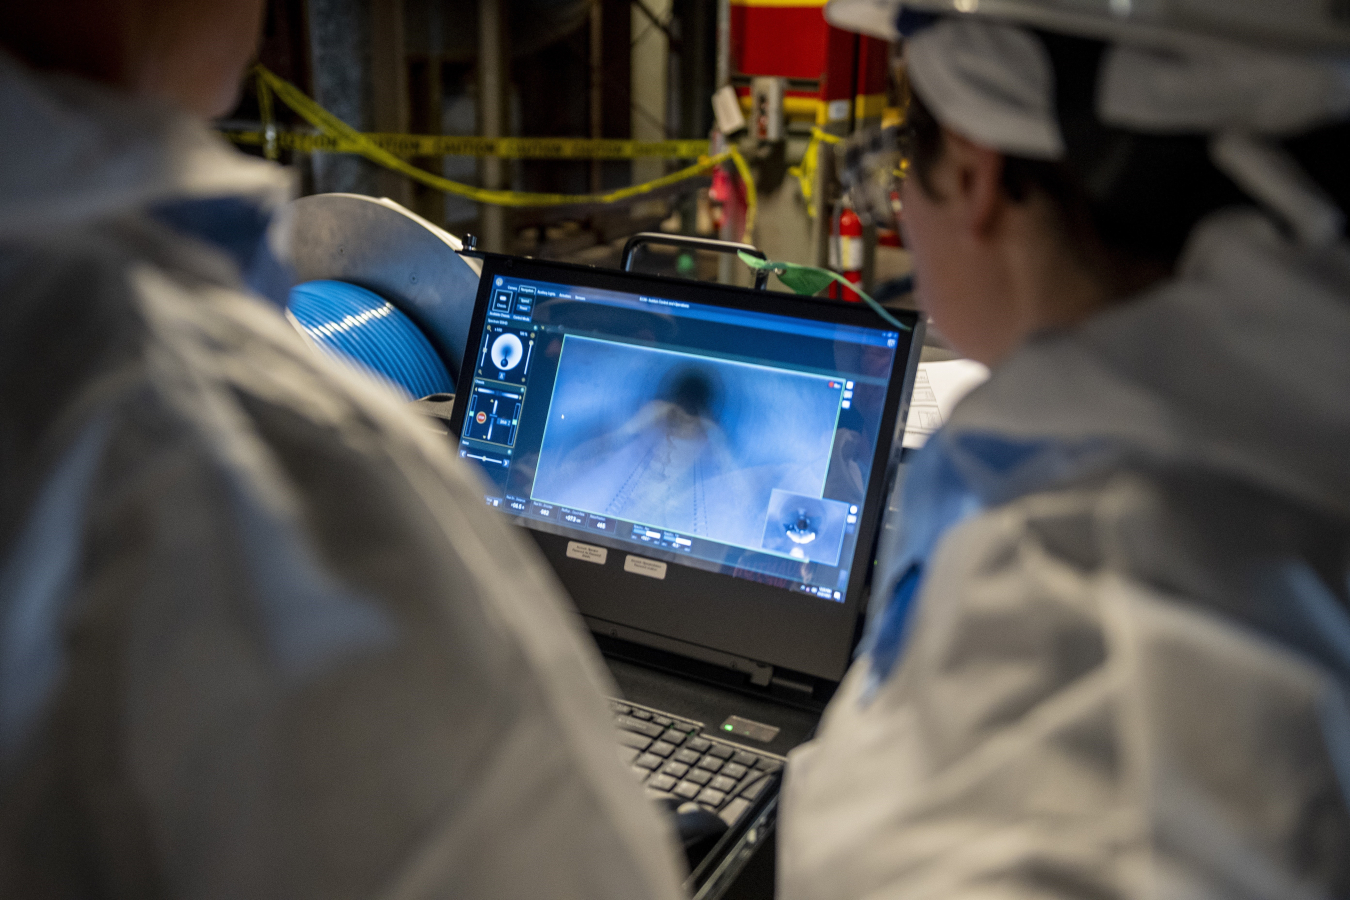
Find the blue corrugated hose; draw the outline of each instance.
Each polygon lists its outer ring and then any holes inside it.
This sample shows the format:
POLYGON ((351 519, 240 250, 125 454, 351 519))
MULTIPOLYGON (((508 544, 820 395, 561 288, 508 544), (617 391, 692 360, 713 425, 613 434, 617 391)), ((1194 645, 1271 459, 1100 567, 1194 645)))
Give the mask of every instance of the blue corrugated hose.
POLYGON ((317 280, 301 284, 291 289, 287 308, 304 330, 323 348, 384 378, 414 398, 453 391, 453 379, 425 335, 408 317, 371 291, 348 283, 329 280, 317 280))

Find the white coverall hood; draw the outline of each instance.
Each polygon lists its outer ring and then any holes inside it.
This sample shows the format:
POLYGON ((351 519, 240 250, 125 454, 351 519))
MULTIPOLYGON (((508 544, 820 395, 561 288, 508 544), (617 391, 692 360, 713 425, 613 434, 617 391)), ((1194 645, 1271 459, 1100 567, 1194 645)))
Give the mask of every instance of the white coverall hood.
POLYGON ((78 78, 56 75, 37 77, 0 49, 0 120, 6 123, 8 139, 0 143, 0 240, 51 236, 79 224, 167 202, 228 196, 243 199, 269 212, 279 209, 293 194, 293 180, 284 169, 238 153, 189 116, 167 105, 135 100, 78 78))
POLYGON ((392 393, 314 352, 279 314, 245 289, 257 275, 268 289, 279 285, 271 212, 287 195, 289 178, 275 166, 239 157, 198 123, 78 82, 35 75, 2 58, 0 65, 0 351, 0 897, 128 896, 350 900, 456 897, 676 898, 679 872, 668 830, 615 755, 604 670, 546 565, 482 503, 482 485, 392 393))
POLYGON ((1052 484, 1056 479, 1081 477, 1084 467, 1108 468, 1131 462, 1214 471, 1341 519, 1350 520, 1350 469, 1342 452, 1350 442, 1350 250, 1344 242, 1309 253, 1290 243, 1269 220, 1253 211, 1232 211, 1214 215, 1195 230, 1175 279, 1064 334, 1046 333, 1004 365, 1002 377, 980 388, 961 404, 939 440, 958 458, 962 443, 990 431, 1008 440, 1059 445, 1056 462, 1025 458, 1015 470, 968 474, 988 504, 1052 484))
POLYGON ((1344 243, 1313 252, 1290 241, 1257 212, 1220 213, 1198 226, 1176 280, 1076 329, 1035 338, 966 398, 906 470, 901 504, 887 523, 864 646, 824 719, 819 737, 790 758, 782 806, 779 885, 785 900, 880 897, 1340 897, 1350 886, 1350 578, 1350 473, 1345 464, 1350 425, 1350 255, 1344 243))

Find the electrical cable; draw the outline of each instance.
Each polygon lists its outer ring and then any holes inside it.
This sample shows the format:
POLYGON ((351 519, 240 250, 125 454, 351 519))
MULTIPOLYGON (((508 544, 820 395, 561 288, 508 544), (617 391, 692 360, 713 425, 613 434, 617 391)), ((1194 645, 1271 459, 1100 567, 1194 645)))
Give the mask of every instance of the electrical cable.
POLYGON ((304 332, 329 353, 381 377, 413 399, 454 391, 453 378, 427 338, 411 319, 376 294, 366 289, 340 281, 318 280, 297 285, 292 290, 286 307, 304 332))

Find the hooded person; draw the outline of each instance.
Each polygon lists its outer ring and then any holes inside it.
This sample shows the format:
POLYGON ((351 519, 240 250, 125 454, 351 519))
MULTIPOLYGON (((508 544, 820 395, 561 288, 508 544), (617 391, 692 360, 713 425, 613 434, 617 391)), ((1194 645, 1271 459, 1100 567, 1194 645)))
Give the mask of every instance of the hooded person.
POLYGON ((782 898, 1325 898, 1350 896, 1350 275, 1345 212, 1350 206, 1350 23, 1341 4, 988 0, 831 0, 825 14, 835 25, 900 40, 912 97, 903 141, 909 173, 897 190, 920 301, 952 344, 993 369, 905 469, 884 531, 865 638, 814 739, 790 756, 781 803, 778 884, 782 898))
POLYGON ((0 14, 0 404, 0 897, 24 898, 676 898, 679 894, 674 841, 617 756, 604 692, 613 688, 543 562, 483 506, 480 482, 387 390, 314 352, 266 297, 286 299, 277 211, 292 192, 283 169, 236 153, 205 129, 203 115, 229 108, 259 31, 261 1, 95 0, 82 3, 9 4, 0 14))

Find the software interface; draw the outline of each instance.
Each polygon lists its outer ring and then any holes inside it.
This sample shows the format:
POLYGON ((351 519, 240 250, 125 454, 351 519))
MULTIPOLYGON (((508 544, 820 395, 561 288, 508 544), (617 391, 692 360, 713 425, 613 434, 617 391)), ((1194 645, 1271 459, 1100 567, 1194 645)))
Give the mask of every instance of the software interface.
POLYGON ((899 333, 575 286, 495 277, 460 441, 460 455, 480 465, 492 486, 487 502, 532 528, 841 601, 846 589, 899 333))

